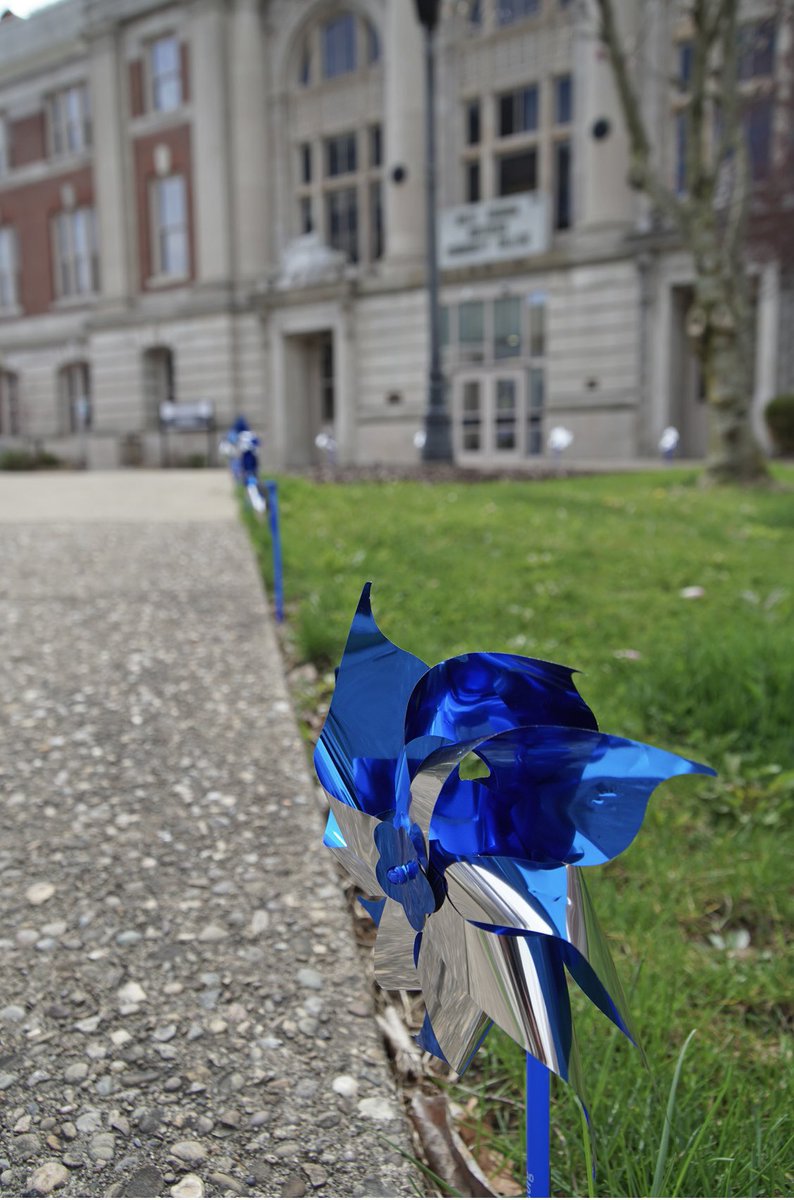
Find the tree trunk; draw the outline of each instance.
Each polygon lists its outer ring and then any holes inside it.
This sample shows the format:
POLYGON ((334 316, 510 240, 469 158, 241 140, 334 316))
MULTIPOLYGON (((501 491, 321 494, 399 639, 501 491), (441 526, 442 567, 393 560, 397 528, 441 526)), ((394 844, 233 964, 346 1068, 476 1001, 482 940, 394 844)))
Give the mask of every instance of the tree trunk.
POLYGON ((753 434, 751 409, 753 385, 751 355, 752 339, 747 336, 751 315, 742 284, 737 278, 726 279, 717 274, 702 269, 696 272, 695 302, 688 319, 690 334, 694 337, 703 375, 707 402, 709 407, 710 442, 706 468, 706 483, 760 483, 769 477, 765 458, 753 434))

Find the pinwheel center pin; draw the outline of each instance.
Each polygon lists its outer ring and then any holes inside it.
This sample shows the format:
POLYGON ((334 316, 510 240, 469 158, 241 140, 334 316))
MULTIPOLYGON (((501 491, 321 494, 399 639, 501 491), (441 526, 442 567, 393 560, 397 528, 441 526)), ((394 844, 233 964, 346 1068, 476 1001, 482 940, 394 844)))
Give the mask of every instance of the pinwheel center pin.
POLYGON ((418 932, 422 930, 427 916, 436 909, 436 901, 433 890, 423 871, 420 856, 426 861, 423 837, 418 827, 413 823, 407 831, 403 826, 396 826, 386 820, 376 827, 373 837, 379 853, 379 860, 376 866, 376 876, 384 894, 400 904, 410 925, 418 932))
POLYGON ((387 869, 387 877, 390 882, 396 885, 402 885, 417 877, 419 870, 419 866, 418 861, 414 859, 409 862, 387 869))

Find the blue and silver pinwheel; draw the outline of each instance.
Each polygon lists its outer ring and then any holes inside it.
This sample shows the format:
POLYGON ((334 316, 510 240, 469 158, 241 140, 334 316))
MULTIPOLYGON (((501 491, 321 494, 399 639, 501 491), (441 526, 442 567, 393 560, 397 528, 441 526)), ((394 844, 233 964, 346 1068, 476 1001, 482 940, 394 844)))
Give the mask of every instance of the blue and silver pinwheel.
POLYGON ((493 1023, 500 1027, 541 1063, 582 1091, 567 981, 569 975, 606 1016, 631 1038, 625 998, 586 889, 584 868, 608 862, 628 847, 639 830, 652 790, 669 777, 712 770, 666 751, 599 731, 595 717, 574 686, 571 668, 510 654, 469 653, 429 666, 387 640, 373 619, 367 583, 352 623, 328 715, 315 751, 315 767, 331 806, 324 840, 368 898, 363 901, 376 922, 375 974, 383 988, 421 990, 427 1012, 418 1043, 462 1074, 493 1023))

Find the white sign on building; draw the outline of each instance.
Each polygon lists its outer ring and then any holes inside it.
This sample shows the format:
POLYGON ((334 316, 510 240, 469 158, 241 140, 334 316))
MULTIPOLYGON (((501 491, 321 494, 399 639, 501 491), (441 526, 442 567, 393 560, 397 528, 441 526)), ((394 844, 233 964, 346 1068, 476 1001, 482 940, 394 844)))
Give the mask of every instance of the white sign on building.
POLYGON ((441 211, 438 216, 438 242, 439 264, 442 269, 509 260, 543 253, 549 246, 548 198, 543 193, 525 193, 480 203, 463 205, 441 211))

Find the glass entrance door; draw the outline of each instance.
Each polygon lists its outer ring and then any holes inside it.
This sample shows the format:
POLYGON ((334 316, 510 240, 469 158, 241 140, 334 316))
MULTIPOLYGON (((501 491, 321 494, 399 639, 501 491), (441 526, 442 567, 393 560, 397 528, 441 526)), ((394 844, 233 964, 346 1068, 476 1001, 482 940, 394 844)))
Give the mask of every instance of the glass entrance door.
POLYGON ((455 446, 457 456, 462 460, 487 458, 500 461, 521 457, 529 451, 526 445, 526 382, 524 374, 519 371, 483 372, 459 375, 455 380, 453 391, 454 402, 455 446))

